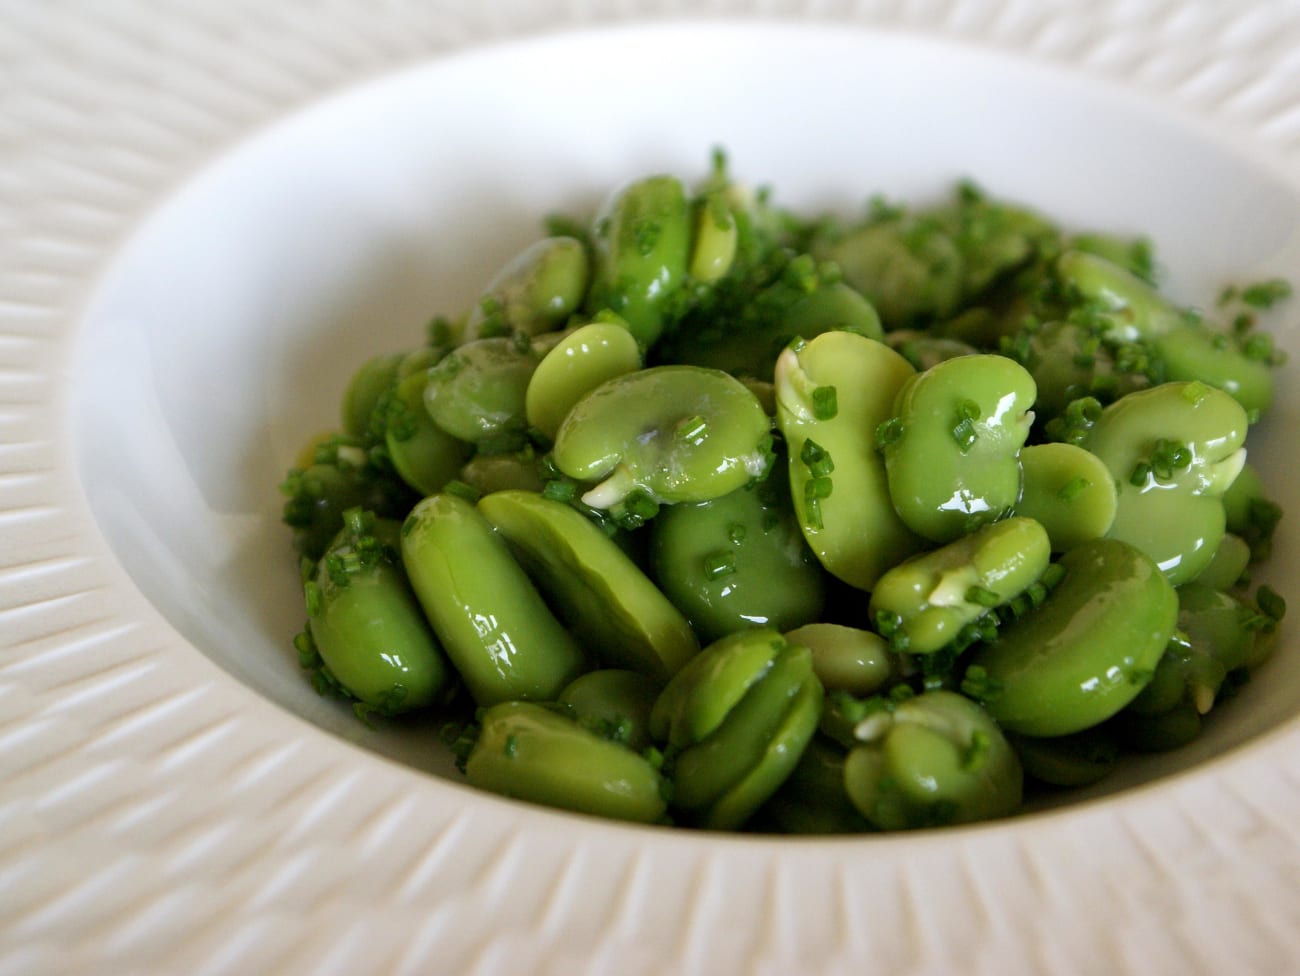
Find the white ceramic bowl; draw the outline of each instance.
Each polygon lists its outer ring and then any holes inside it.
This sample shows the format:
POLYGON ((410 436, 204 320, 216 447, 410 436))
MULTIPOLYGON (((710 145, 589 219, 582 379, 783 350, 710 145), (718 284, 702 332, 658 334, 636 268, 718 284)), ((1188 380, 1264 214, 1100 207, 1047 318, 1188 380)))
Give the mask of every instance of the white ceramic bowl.
MULTIPOLYGON (((1288 635, 1265 668, 1187 749, 1138 760, 1065 807, 993 824, 905 836, 810 840, 732 838, 605 824, 505 801, 464 787, 429 728, 366 730, 344 706, 318 698, 303 679, 290 645, 304 611, 276 485, 309 435, 334 425, 346 379, 367 355, 416 345, 431 314, 459 312, 553 210, 585 212, 614 184, 655 170, 702 176, 712 147, 725 146, 739 178, 768 185, 792 208, 851 211, 875 191, 911 201, 938 198, 962 176, 1076 227, 1149 234, 1179 300, 1208 306, 1225 282, 1294 276, 1300 265, 1300 159, 1209 114, 1040 59, 938 37, 822 24, 720 22, 584 30, 474 49, 362 81, 256 131, 188 174, 109 254, 69 337, 45 436, 61 440, 59 505, 76 512, 70 544, 94 566, 83 588, 99 608, 37 640, 30 673, 67 679, 17 687, 59 726, 38 752, 20 843, 66 818, 81 859, 62 847, 37 899, 15 900, 36 961, 64 961, 208 958, 212 969, 360 965, 428 972, 525 965, 624 972, 833 970, 873 959, 885 970, 1116 971, 1156 958, 1152 971, 1193 971, 1251 950, 1264 967, 1295 950, 1296 895, 1286 889, 1300 809, 1300 645, 1288 635), (92 901, 122 885, 136 911, 96 913, 92 901), (52 935, 73 924, 84 934, 60 947, 52 935), (1219 905, 1206 879, 1245 903, 1219 905), (1149 899, 1164 914, 1148 925, 1138 912, 1149 899), (244 940, 213 956, 225 930, 244 940), (161 871, 157 883, 134 875, 146 863, 161 871)), ((1296 383, 1282 382, 1277 407, 1251 438, 1251 457, 1287 511, 1300 511, 1300 488, 1289 474, 1300 408, 1296 383)), ((1266 577, 1289 598, 1299 549, 1295 519, 1284 520, 1266 577)), ((1283 347, 1300 354, 1291 312, 1269 322, 1283 347)), ((21 881, 31 858, 10 860, 21 881)))
MULTIPOLYGON (((583 34, 467 54, 367 84, 285 121, 218 160, 186 184, 123 249, 88 309, 75 382, 78 463, 92 510, 126 570, 172 625, 197 648, 260 693, 300 715, 401 760, 457 778, 427 730, 359 732, 350 709, 320 700, 297 671, 290 642, 305 616, 276 486, 310 435, 337 427, 343 390, 354 369, 371 354, 414 348, 433 314, 457 315, 471 305, 498 266, 541 233, 550 212, 589 214, 610 188, 661 169, 700 180, 714 145, 726 147, 737 179, 765 184, 799 212, 857 213, 871 194, 924 202, 941 199, 962 176, 1077 228, 1150 234, 1178 299, 1210 308, 1223 285, 1289 275, 1300 266, 1300 195, 1279 173, 1137 99, 1028 64, 937 44, 835 31, 695 26, 583 34), (655 55, 669 50, 676 70, 648 81, 655 55)), ((1278 726, 1300 706, 1300 656, 1284 654, 1191 748, 1142 760, 1102 787, 1106 793, 1184 768, 1278 726)), ((1277 408, 1250 441, 1251 455, 1283 501, 1288 492, 1283 441, 1300 419, 1296 387, 1284 382, 1277 408)), ((1270 573, 1287 579, 1297 557, 1285 524, 1270 573)), ((1296 334, 1283 320, 1280 339, 1294 346, 1296 334)))

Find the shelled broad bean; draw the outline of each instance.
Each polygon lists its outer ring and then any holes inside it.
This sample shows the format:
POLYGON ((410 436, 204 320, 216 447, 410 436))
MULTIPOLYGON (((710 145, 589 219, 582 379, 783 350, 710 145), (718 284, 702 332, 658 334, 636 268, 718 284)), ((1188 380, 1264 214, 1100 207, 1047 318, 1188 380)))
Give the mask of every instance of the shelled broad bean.
POLYGON ((814 833, 931 827, 1012 815, 1033 794, 1099 781, 1132 753, 1182 746, 1269 655, 1286 606, 1278 592, 1250 581, 1282 514, 1246 457, 1247 432, 1269 412, 1282 359, 1257 317, 1290 293, 1279 279, 1227 290, 1208 315, 1161 294, 1150 244, 1105 233, 1075 233, 965 183, 939 204, 904 207, 874 196, 856 217, 799 216, 733 182, 720 154, 698 187, 659 173, 617 188, 590 219, 559 217, 487 282, 473 308, 430 322, 426 342, 361 363, 343 396, 339 428, 311 442, 281 485, 302 577, 307 623, 293 643, 316 689, 349 701, 368 724, 434 709, 468 782, 508 796, 597 816, 701 828, 814 833))

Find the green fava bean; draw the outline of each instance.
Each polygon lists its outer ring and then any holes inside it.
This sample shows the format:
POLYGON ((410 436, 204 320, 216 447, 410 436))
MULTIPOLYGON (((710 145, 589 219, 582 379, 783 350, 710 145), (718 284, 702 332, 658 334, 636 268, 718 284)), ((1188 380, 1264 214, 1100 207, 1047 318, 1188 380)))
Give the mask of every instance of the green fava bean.
POLYGON ((1118 485, 1117 513, 1108 535, 1136 546, 1152 557, 1176 586, 1195 578, 1211 561, 1225 533, 1226 515, 1221 499, 1243 466, 1248 418, 1243 408, 1227 393, 1200 383, 1169 383, 1127 395, 1105 408, 1082 445, 1103 460, 1118 485))
POLYGON ((1148 715, 1125 711, 1115 721, 1116 731, 1125 746, 1137 752, 1157 753, 1182 748, 1199 736, 1202 728, 1201 714, 1188 702, 1158 714, 1148 715))
POLYGON ((469 501, 444 493, 421 500, 403 523, 401 539, 402 559, 421 606, 477 704, 486 706, 513 699, 551 700, 586 667, 582 649, 558 622, 492 526, 469 501))
POLYGON ((869 223, 838 237, 814 243, 813 253, 820 260, 830 260, 842 269, 845 282, 868 299, 878 312, 887 329, 904 327, 919 319, 947 316, 954 311, 962 295, 964 274, 961 256, 953 240, 935 221, 905 216, 869 223))
POLYGON ((1168 332, 1186 321, 1185 313, 1173 306, 1148 283, 1125 268, 1099 255, 1079 250, 1068 250, 1057 259, 1056 270, 1064 284, 1078 293, 1083 299, 1113 314, 1114 337, 1123 340, 1150 339, 1168 332))
POLYGON ((641 369, 641 354, 636 341, 626 327, 614 323, 594 322, 577 329, 565 336, 543 358, 532 375, 526 393, 525 406, 528 423, 553 440, 567 413, 584 395, 607 381, 641 369))
POLYGON ((842 329, 879 340, 883 336, 878 315, 867 300, 842 282, 821 282, 811 270, 808 283, 791 283, 783 278, 760 293, 753 302, 752 315, 715 333, 681 333, 660 347, 659 352, 668 361, 719 369, 743 379, 770 380, 777 358, 794 339, 810 340, 826 332, 842 329))
POLYGON ((504 491, 485 496, 478 503, 479 510, 510 544, 537 586, 543 590, 584 646, 613 666, 645 673, 662 684, 698 652, 698 642, 685 618, 605 532, 570 506, 530 491, 504 491))
POLYGON ((1127 714, 1147 716, 1162 715, 1188 704, 1200 714, 1205 714, 1212 708, 1219 689, 1226 677, 1227 671, 1223 662, 1214 655, 1212 647, 1194 642, 1179 631, 1170 641, 1150 681, 1142 691, 1126 708, 1127 714))
POLYGON ((456 477, 471 452, 471 447, 436 425, 424 406, 429 373, 410 374, 397 384, 386 407, 385 444, 394 467, 405 482, 422 495, 428 495, 441 490, 446 483, 456 477))
POLYGON ((639 752, 651 745, 649 729, 651 711, 661 690, 661 684, 643 674, 623 669, 600 669, 581 675, 561 692, 557 702, 566 708, 569 715, 581 725, 599 735, 639 752))
POLYGON ((1024 333, 1024 350, 1022 360, 1034 379, 1038 393, 1034 408, 1040 419, 1058 417, 1074 399, 1095 394, 1109 400, 1151 385, 1149 377, 1137 367, 1147 367, 1144 356, 1134 353, 1139 347, 1129 344, 1113 346, 1102 341, 1099 329, 1068 321, 1050 321, 1024 333))
POLYGON ((761 810, 762 822, 778 833, 812 835, 859 833, 874 829, 852 804, 844 787, 845 750, 823 739, 815 737, 805 749, 791 774, 761 810))
POLYGON ((774 731, 766 736, 766 743, 757 761, 742 778, 713 802, 701 824, 705 829, 734 830, 746 824, 750 819, 788 779, 817 730, 823 701, 823 690, 814 675, 808 675, 799 684, 783 718, 774 731))
POLYGON ((1053 552, 1063 552, 1085 541, 1104 536, 1113 524, 1118 504, 1117 489, 1113 478, 1103 462, 1089 451, 1069 443, 1045 443, 1022 447, 1020 458, 1023 474, 1022 496, 1015 509, 1017 515, 1034 519, 1045 527, 1053 552))
POLYGON ((593 508, 608 509, 638 490, 660 503, 699 502, 723 496, 766 472, 770 461, 770 421, 757 399, 741 382, 722 372, 689 366, 659 366, 621 376, 604 383, 582 398, 568 413, 557 432, 553 452, 554 462, 564 474, 581 481, 601 481, 581 499, 593 508))
POLYGON ((959 339, 936 335, 924 330, 898 329, 884 335, 884 340, 890 347, 898 352, 919 372, 946 360, 978 353, 977 348, 959 339))
POLYGON ((1031 375, 1015 361, 998 355, 984 354, 947 360, 911 378, 900 389, 894 405, 894 417, 879 430, 891 498, 900 518, 915 533, 934 542, 947 543, 1012 510, 1020 498, 1023 477, 1018 454, 1029 433, 1036 388, 1031 375))
POLYGON ((1282 516, 1282 510, 1276 503, 1267 498, 1263 481, 1256 469, 1248 461, 1223 496, 1227 532, 1238 535, 1245 541, 1250 549, 1252 562, 1263 560, 1271 553, 1273 535, 1282 516))
POLYGON ((371 357, 354 373, 346 389, 341 406, 341 417, 344 431, 354 437, 363 437, 370 428, 371 417, 382 396, 397 380, 399 367, 404 354, 396 353, 371 357))
POLYGON ((457 347, 429 371, 427 384, 424 390, 425 407, 436 424, 451 435, 466 442, 476 443, 510 434, 521 435, 526 427, 525 393, 537 362, 528 343, 511 338, 484 338, 457 347))
POLYGON ((613 194, 597 218, 594 227, 596 255, 594 278, 587 302, 589 312, 608 308, 626 320, 633 335, 644 348, 652 345, 664 329, 666 306, 684 284, 690 259, 692 227, 690 208, 682 184, 674 177, 662 175, 642 179, 613 194))
POLYGON ((813 670, 826 692, 844 692, 851 695, 864 696, 874 694, 898 676, 896 658, 890 651, 886 641, 875 632, 838 624, 818 622, 804 625, 784 634, 788 642, 808 647, 812 654, 813 670))
POLYGON ((986 526, 943 547, 909 559, 883 574, 872 593, 868 612, 896 651, 914 654, 931 654, 954 640, 962 628, 993 608, 1007 603, 1037 581, 1049 564, 1050 544, 1044 528, 1031 518, 1013 517, 986 526))
POLYGON ((1273 368, 1268 361, 1248 356, 1232 336, 1212 330, 1201 322, 1179 324, 1152 342, 1163 369, 1163 376, 1169 380, 1201 381, 1228 392, 1247 411, 1263 415, 1271 405, 1274 393, 1273 368))
POLYGON ((730 634, 712 643, 683 666, 661 693, 651 713, 651 735, 657 741, 665 742, 672 748, 680 748, 707 738, 720 726, 730 711, 769 670, 776 655, 787 642, 772 628, 756 628, 730 634))
MULTIPOLYGON (((1232 594, 1217 590, 1198 580, 1179 589, 1179 628, 1186 636, 1189 645, 1217 661, 1225 673, 1253 667, 1261 661, 1257 645, 1268 638, 1271 625, 1265 625, 1247 604, 1232 594)), ((1203 696, 1197 703, 1199 711, 1208 711, 1208 707, 1200 707, 1207 701, 1203 696)))
POLYGON ((328 458, 289 471, 280 489, 286 496, 283 516, 285 523, 292 527, 294 546, 301 555, 314 559, 322 555, 342 527, 344 513, 351 508, 359 508, 385 517, 398 515, 414 502, 405 483, 396 478, 381 475, 368 463, 366 450, 348 440, 331 438, 329 444, 318 451, 328 458))
POLYGON ((948 230, 961 256, 963 296, 970 297, 981 294, 996 282, 1031 259, 1042 241, 1051 241, 1055 232, 1051 224, 1038 214, 1026 209, 991 200, 968 186, 954 205, 940 208, 926 216, 936 219, 948 230))
POLYGON ((734 263, 738 247, 739 228, 724 191, 714 190, 705 195, 696 208, 694 241, 692 245, 689 272, 691 279, 704 284, 713 284, 725 276, 734 263))
POLYGON ((482 495, 505 490, 522 490, 540 492, 545 488, 545 482, 539 467, 539 458, 530 447, 522 451, 511 454, 478 455, 467 462, 460 471, 459 479, 482 495))
POLYGON ((769 625, 782 631, 816 619, 824 606, 825 588, 822 570, 805 543, 791 508, 787 481, 775 475, 708 502, 669 506, 651 522, 651 570, 664 594, 683 612, 703 641, 709 642, 746 627, 769 625))
POLYGON ((578 309, 586 293, 590 278, 590 263, 585 246, 573 237, 559 236, 542 239, 527 247, 498 272, 486 289, 483 297, 467 318, 462 341, 469 342, 481 338, 504 336, 517 332, 532 335, 549 331, 560 325, 578 309))
POLYGON ((450 345, 438 344, 420 346, 410 351, 401 357, 396 372, 396 379, 400 381, 415 373, 425 373, 444 358, 451 349, 450 345))
POLYGON ((1231 533, 1225 533, 1209 564, 1197 576, 1194 582, 1219 590, 1226 591, 1238 585, 1244 579, 1251 561, 1251 553, 1249 545, 1241 537, 1231 533))
POLYGON ((882 343, 848 332, 829 332, 782 352, 776 367, 777 418, 789 450, 788 474, 795 511, 808 545, 828 572, 858 589, 870 590, 884 570, 921 548, 921 540, 903 523, 890 498, 884 461, 876 450, 871 432, 890 415, 895 395, 915 373, 906 360, 882 343))
POLYGON ((938 689, 896 703, 892 710, 880 709, 861 722, 855 732, 860 743, 850 750, 844 764, 845 791, 859 812, 874 826, 887 830, 929 827, 1009 816, 1020 806, 1023 793, 1023 771, 1016 754, 997 725, 979 705, 955 693, 938 689))
POLYGON ((636 752, 601 737, 539 703, 511 701, 492 706, 481 716, 481 731, 465 763, 466 778, 474 786, 507 796, 562 809, 632 822, 649 823, 661 821, 666 811, 663 780, 651 764, 636 752))
POLYGON ((396 540, 396 525, 380 522, 354 508, 345 513, 345 527, 318 563, 313 579, 307 583, 308 633, 331 676, 356 699, 384 715, 395 715, 446 699, 457 683, 456 675, 438 643, 406 579, 391 540, 396 540))
POLYGON ((1065 553, 1058 562, 1066 574, 1037 609, 1003 627, 996 640, 979 648, 972 656, 963 685, 982 699, 987 710, 1005 730, 1032 736, 1067 735, 1101 723, 1129 704, 1149 681, 1176 626, 1179 597, 1151 558, 1127 543, 1109 538, 1087 541, 1065 553))
POLYGON ((1115 264, 1149 284, 1154 285, 1156 272, 1153 247, 1149 239, 1093 233, 1075 235, 1067 241, 1069 250, 1086 252, 1115 264))
POLYGON ((1058 787, 1080 787, 1101 781, 1116 768, 1121 754, 1120 745, 1113 728, 1106 724, 1069 735, 1047 738, 1040 738, 1012 735, 1007 736, 1017 753, 1026 774, 1039 782, 1058 787))
MULTIPOLYGON (((820 714, 822 691, 811 669, 811 654, 807 649, 787 644, 769 629, 759 629, 746 635, 757 647, 767 646, 766 664, 725 712, 715 729, 703 738, 689 743, 673 757, 673 807, 699 825, 712 829, 736 829, 780 786, 815 731, 820 714)), ((732 700, 735 688, 729 683, 717 690, 692 676, 688 679, 691 697, 710 697, 720 689, 724 700, 732 700)), ((707 648, 701 654, 717 653, 707 648)))

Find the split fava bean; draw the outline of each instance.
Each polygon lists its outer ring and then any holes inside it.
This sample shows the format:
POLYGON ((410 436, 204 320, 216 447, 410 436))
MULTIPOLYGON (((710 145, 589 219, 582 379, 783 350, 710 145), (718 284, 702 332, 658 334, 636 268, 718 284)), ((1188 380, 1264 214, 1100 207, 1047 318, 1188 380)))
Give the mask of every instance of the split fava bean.
POLYGON ((815 731, 822 705, 822 690, 813 672, 809 649, 790 644, 769 628, 759 628, 730 636, 706 648, 668 684, 652 712, 652 731, 669 741, 673 759, 673 806, 686 817, 710 829, 734 829, 742 825, 782 783, 815 731))
POLYGON ((1020 498, 1022 481, 1019 453, 1029 434, 1036 389, 1033 379, 1016 361, 997 355, 983 354, 947 360, 909 379, 898 392, 891 419, 880 429, 890 496, 900 518, 915 533, 934 542, 948 542, 1011 511, 1020 498))
POLYGON ((643 672, 662 684, 696 653, 699 645, 685 618, 607 534, 573 508, 531 491, 505 491, 485 496, 478 503, 479 510, 513 547, 539 587, 546 592, 572 630, 589 650, 614 666, 643 672))
POLYGON ((551 700, 586 667, 585 655, 573 636, 557 621, 504 542, 472 503, 451 494, 432 495, 417 504, 403 524, 401 538, 402 559, 421 605, 476 703, 486 706, 514 699, 551 700))
POLYGON ((829 572, 858 589, 869 590, 887 568, 921 548, 921 541, 902 521, 891 499, 884 462, 875 447, 872 431, 890 416, 896 392, 915 374, 911 364, 884 344, 849 332, 827 332, 807 343, 784 350, 776 365, 777 418, 789 452, 788 464, 793 503, 808 545, 829 572), (833 394, 834 410, 826 408, 833 394))
POLYGON ((561 472, 579 481, 600 481, 581 498, 593 508, 608 509, 638 490, 660 503, 706 501, 727 494, 768 470, 770 421, 756 397, 739 380, 719 371, 689 366, 659 366, 618 377, 597 386, 570 409, 556 434, 553 457, 561 472))
POLYGON ((1066 735, 1106 721, 1136 697, 1151 678, 1177 623, 1178 596, 1157 565, 1147 556, 1126 542, 1101 538, 1077 545, 1059 559, 1066 574, 1037 610, 1003 627, 996 641, 976 649, 966 669, 967 683, 978 682, 984 707, 1005 730, 1034 736, 1066 735))
POLYGON ((1042 575, 1049 563, 1050 547, 1047 533, 1039 523, 1029 518, 1013 517, 986 526, 951 543, 898 564, 883 575, 872 592, 869 611, 879 630, 889 633, 892 644, 899 650, 915 654, 933 653, 954 640, 962 628, 990 610, 1021 594, 1042 575))
POLYGON ((481 730, 464 766, 468 782, 478 787, 508 796, 557 808, 621 820, 646 823, 660 821, 666 811, 664 783, 657 770, 637 752, 593 733, 578 723, 536 702, 506 701, 489 708, 480 719, 481 730))

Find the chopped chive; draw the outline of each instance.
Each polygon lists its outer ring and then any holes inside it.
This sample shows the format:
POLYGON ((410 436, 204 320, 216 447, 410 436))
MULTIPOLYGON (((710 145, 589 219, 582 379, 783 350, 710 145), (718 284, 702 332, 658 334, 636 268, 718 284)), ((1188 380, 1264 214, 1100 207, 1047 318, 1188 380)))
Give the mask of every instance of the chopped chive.
POLYGON ((804 444, 800 452, 800 460, 808 469, 810 474, 814 479, 829 476, 834 470, 834 463, 829 453, 823 447, 809 438, 804 444))
POLYGON ((705 436, 708 430, 707 420, 699 415, 694 415, 679 422, 676 426, 675 433, 677 438, 684 441, 696 441, 705 436))
POLYGON ((989 608, 995 607, 1000 601, 998 594, 988 588, 977 585, 973 585, 967 590, 964 598, 966 602, 989 608))
POLYGON ((836 386, 820 386, 813 390, 812 397, 813 414, 816 419, 824 421, 832 419, 838 414, 837 395, 836 386))
POLYGON ((1256 603, 1260 611, 1276 622, 1281 621, 1286 614, 1286 606, 1284 598, 1275 590, 1267 584, 1262 584, 1257 590, 1255 596, 1256 603))
POLYGON ((1240 297, 1242 302, 1255 308, 1264 309, 1270 308, 1278 302, 1290 296, 1292 291, 1290 283, 1284 279, 1274 278, 1247 286, 1241 290, 1240 297))
POLYGON ((315 581, 308 581, 304 586, 304 594, 306 609, 309 617, 315 618, 319 616, 323 608, 323 595, 319 586, 315 581))
POLYGON ((875 438, 878 449, 882 449, 897 442, 903 435, 904 429, 901 417, 893 417, 878 425, 875 432, 875 438))
POLYGON ((805 521, 808 528, 815 531, 819 531, 824 529, 824 523, 822 517, 820 505, 820 501, 815 498, 810 499, 806 499, 805 512, 805 521))
POLYGON ((725 576, 734 574, 736 570, 734 554, 727 552, 718 552, 704 558, 704 570, 706 578, 710 580, 715 580, 725 576))
POLYGON ((577 487, 572 481, 556 479, 546 482, 542 492, 543 496, 552 500, 566 503, 572 501, 577 495, 577 487))
POLYGON ((1064 578, 1067 571, 1060 563, 1049 563, 1039 580, 1049 591, 1057 586, 1064 578))
POLYGON ((470 502, 477 502, 482 495, 480 491, 462 480, 453 480, 446 483, 443 487, 443 492, 463 499, 470 502))
POLYGON ((805 500, 812 502, 830 497, 833 487, 832 478, 823 476, 813 478, 805 483, 805 500))
POLYGON ((991 745, 991 740, 987 733, 979 729, 972 731, 969 745, 963 753, 961 761, 961 769, 966 772, 976 772, 982 767, 987 758, 991 745))
POLYGON ((951 433, 960 450, 964 453, 970 450, 978 439, 978 435, 973 421, 969 418, 963 417, 953 427, 951 433))

